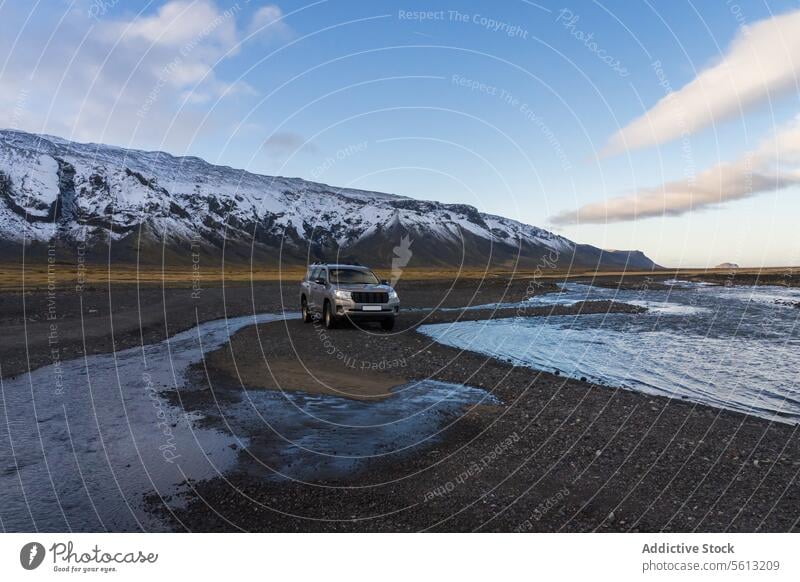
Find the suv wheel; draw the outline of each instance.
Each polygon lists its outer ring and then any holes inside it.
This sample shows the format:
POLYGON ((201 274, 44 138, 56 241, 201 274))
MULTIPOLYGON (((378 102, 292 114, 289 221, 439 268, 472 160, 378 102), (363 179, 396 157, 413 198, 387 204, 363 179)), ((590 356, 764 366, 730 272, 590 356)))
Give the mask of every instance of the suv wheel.
POLYGON ((326 300, 324 304, 323 312, 323 316, 324 324, 327 329, 334 329, 337 324, 336 318, 332 311, 330 302, 326 300))
POLYGON ((303 323, 310 323, 312 320, 312 316, 309 310, 307 299, 304 297, 302 297, 301 302, 301 315, 303 323))
POLYGON ((392 318, 388 318, 381 320, 381 325, 382 329, 386 331, 390 331, 393 330, 395 322, 395 317, 390 317, 392 318))

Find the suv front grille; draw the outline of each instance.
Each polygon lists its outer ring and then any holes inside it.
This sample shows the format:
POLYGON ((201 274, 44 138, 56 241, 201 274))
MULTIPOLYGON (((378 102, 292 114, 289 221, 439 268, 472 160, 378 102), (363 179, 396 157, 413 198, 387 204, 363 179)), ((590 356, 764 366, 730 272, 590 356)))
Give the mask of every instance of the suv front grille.
POLYGON ((388 303, 388 293, 384 292, 352 292, 353 301, 357 303, 388 303))

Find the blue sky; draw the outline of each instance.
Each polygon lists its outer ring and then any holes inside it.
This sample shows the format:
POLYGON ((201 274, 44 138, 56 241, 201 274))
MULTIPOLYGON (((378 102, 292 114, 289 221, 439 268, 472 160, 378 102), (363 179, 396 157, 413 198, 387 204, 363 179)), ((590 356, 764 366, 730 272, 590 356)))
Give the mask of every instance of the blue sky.
POLYGON ((3 126, 91 141, 195 155, 233 167, 448 202, 460 202, 554 230, 574 240, 608 248, 637 248, 666 266, 706 266, 729 260, 746 266, 800 264, 796 221, 800 214, 794 168, 800 144, 792 140, 799 99, 793 68, 799 66, 797 2, 495 2, 285 1, 180 0, 145 2, 83 0, 71 2, 7 2, 1 10, 3 126))

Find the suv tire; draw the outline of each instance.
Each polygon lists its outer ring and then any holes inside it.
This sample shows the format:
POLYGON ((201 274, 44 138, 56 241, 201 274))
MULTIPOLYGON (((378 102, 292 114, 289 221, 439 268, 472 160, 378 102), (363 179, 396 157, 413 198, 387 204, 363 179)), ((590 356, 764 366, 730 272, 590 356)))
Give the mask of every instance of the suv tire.
POLYGON ((323 321, 326 329, 333 329, 337 327, 337 319, 332 311, 330 302, 326 300, 324 304, 323 311, 323 321))
POLYGON ((301 301, 301 318, 304 323, 310 323, 312 320, 312 315, 309 309, 307 300, 304 296, 301 301))

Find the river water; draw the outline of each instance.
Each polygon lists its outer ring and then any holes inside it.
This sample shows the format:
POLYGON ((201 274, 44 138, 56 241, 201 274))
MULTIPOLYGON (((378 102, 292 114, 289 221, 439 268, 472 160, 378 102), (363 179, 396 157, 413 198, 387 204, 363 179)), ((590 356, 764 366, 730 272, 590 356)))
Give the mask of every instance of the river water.
POLYGON ((282 392, 267 390, 251 390, 238 402, 225 411, 226 421, 233 434, 267 434, 266 446, 262 446, 262 437, 250 448, 256 466, 264 468, 257 474, 305 482, 312 482, 348 475, 365 467, 368 461, 405 454, 437 442, 441 433, 458 414, 471 404, 497 405, 501 403, 494 396, 479 388, 430 380, 422 380, 395 387, 393 396, 377 401, 364 401, 298 392, 282 392))
POLYGON ((614 300, 648 307, 648 314, 620 314, 510 318, 423 326, 420 330, 437 341, 458 348, 474 351, 534 369, 560 372, 572 377, 584 377, 597 383, 692 401, 785 423, 800 424, 800 309, 792 305, 800 300, 800 289, 775 286, 729 287, 673 280, 666 286, 640 290, 617 290, 572 283, 564 285, 560 293, 537 295, 522 303, 502 303, 502 307, 575 303, 582 300, 614 300))
POLYGON ((243 391, 243 399, 222 409, 225 430, 212 428, 164 397, 178 389, 179 395, 198 388, 188 368, 219 347, 243 326, 280 320, 285 316, 267 314, 207 322, 160 343, 67 361, 2 381, 0 387, 0 530, 5 531, 160 531, 167 527, 142 501, 155 491, 168 509, 180 506, 187 490, 185 479, 203 480, 237 469, 241 455, 248 453, 253 431, 273 437, 259 440, 256 454, 260 473, 266 478, 312 480, 335 477, 360 468, 370 459, 403 452, 435 442, 439 432, 464 405, 474 402, 497 403, 487 392, 466 386, 426 381, 399 387, 394 395, 378 402, 368 403, 327 396, 259 390, 243 391))
POLYGON ((273 314, 207 322, 160 343, 62 362, 2 382, 2 417, 0 421, 0 522, 5 531, 130 531, 160 529, 160 524, 144 510, 140 500, 151 491, 172 491, 170 487, 183 481, 186 475, 201 479, 232 468, 237 458, 231 439, 211 430, 198 429, 190 416, 165 401, 161 391, 183 386, 187 366, 201 359, 202 352, 217 349, 236 331, 246 325, 278 319, 273 314))

